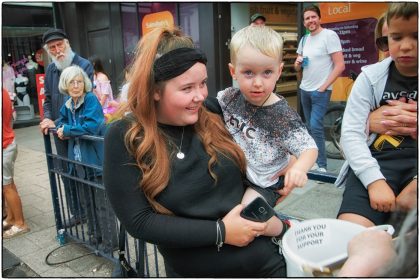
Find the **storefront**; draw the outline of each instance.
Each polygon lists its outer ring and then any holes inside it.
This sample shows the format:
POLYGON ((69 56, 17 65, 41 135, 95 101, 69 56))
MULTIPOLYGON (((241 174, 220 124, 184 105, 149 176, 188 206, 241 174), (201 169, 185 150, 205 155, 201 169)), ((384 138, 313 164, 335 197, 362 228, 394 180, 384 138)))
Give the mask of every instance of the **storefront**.
MULTIPOLYGON (((3 4, 3 61, 12 67, 16 78, 20 71, 29 76, 26 65, 29 61, 29 57, 38 64, 37 73, 43 73, 43 63, 46 57, 42 55, 41 36, 49 27, 56 26, 63 29, 67 32, 73 49, 85 58, 95 55, 100 57, 111 79, 115 97, 119 94, 119 89, 124 81, 124 70, 129 64, 138 41, 149 29, 158 26, 180 26, 184 32, 192 37, 196 45, 205 51, 208 57, 209 95, 215 95, 219 90, 233 84, 228 70, 229 56, 228 46, 231 36, 238 30, 248 25, 250 16, 257 12, 263 14, 267 19, 266 24, 281 34, 284 39, 284 70, 276 88, 277 92, 287 97, 292 106, 298 107, 297 97, 298 81, 293 67, 298 42, 304 31, 302 24, 302 13, 303 7, 312 3, 298 2, 294 3, 276 2, 267 3, 259 2, 160 2, 68 2, 36 3, 23 2, 15 4, 3 4)), ((363 3, 348 3, 349 10, 345 13, 345 3, 320 3, 322 14, 322 22, 325 27, 334 29, 339 21, 361 20, 357 32, 365 32, 369 39, 363 41, 370 53, 375 53, 372 29, 380 12, 386 9, 386 3, 369 3, 370 9, 364 9, 363 3), (369 11, 373 9, 376 13, 369 19, 363 19, 364 15, 362 11, 369 11)), ((36 94, 33 79, 28 76, 28 91, 35 113, 39 111, 36 104, 36 94)), ((359 36, 349 35, 345 38, 339 33, 342 44, 354 39, 359 36)))
POLYGON ((39 111, 37 89, 36 75, 44 73, 45 57, 42 45, 42 34, 54 25, 53 8, 51 3, 25 3, 13 3, 3 4, 2 15, 2 84, 15 99, 16 121, 30 121, 38 118, 39 111))

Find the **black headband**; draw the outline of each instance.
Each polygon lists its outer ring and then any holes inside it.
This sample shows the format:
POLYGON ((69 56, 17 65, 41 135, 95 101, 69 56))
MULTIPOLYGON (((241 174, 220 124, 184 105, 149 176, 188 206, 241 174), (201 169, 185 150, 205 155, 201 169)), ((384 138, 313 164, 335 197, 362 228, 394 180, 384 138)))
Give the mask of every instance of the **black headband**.
POLYGON ((192 67, 195 63, 200 62, 204 64, 208 63, 205 54, 201 50, 192 48, 177 48, 163 55, 155 60, 153 68, 155 82, 164 81, 171 79, 180 75, 192 67))

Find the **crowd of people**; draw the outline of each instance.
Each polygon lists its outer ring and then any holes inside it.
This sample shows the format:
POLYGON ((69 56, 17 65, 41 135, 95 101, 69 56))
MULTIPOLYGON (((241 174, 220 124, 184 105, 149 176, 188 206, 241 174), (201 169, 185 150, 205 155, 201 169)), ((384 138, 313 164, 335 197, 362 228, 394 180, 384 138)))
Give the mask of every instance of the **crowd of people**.
MULTIPOLYGON (((332 85, 345 68, 340 39, 334 31, 321 27, 321 13, 317 6, 308 4, 302 12, 304 25, 309 32, 300 41, 294 66, 302 75, 299 90, 305 121, 288 105, 284 97, 273 91, 283 69, 283 41, 281 36, 265 24, 266 18, 261 14, 252 14, 250 25, 235 33, 230 42, 229 72, 239 86, 223 89, 214 97, 208 95, 207 84, 206 54, 194 47, 192 39, 177 28, 158 28, 144 35, 137 47, 136 55, 127 72, 121 101, 114 97, 109 78, 99 57, 84 59, 72 50, 66 33, 59 29, 48 30, 43 37, 45 49, 52 61, 46 70, 44 116, 40 124, 41 133, 48 134, 51 127, 57 129, 54 139, 58 154, 75 161, 103 166, 103 172, 93 177, 106 188, 83 195, 93 197, 95 203, 80 208, 80 194, 75 195, 75 188, 69 180, 63 179, 67 204, 72 217, 67 224, 86 223, 98 242, 111 242, 109 249, 116 246, 116 225, 111 226, 115 231, 103 230, 118 219, 132 236, 157 245, 163 256, 167 277, 287 277, 286 265, 278 241, 293 223, 275 216, 262 223, 242 218, 241 211, 257 197, 262 197, 272 208, 295 188, 307 184, 309 170, 327 171, 323 118, 330 100, 332 85), (81 140, 80 135, 104 135, 104 143, 81 140), (106 114, 112 113, 118 120, 106 125, 106 114), (113 211, 109 212, 107 199, 113 211)), ((336 183, 345 186, 342 205, 336 217, 368 227, 392 222, 398 229, 397 247, 388 234, 378 231, 366 231, 358 235, 349 243, 348 258, 341 271, 341 276, 414 276, 417 272, 412 261, 407 261, 414 253, 406 247, 417 243, 417 116, 418 67, 417 46, 418 12, 416 3, 393 3, 378 23, 375 34, 382 61, 363 67, 352 89, 344 114, 341 139, 346 160, 336 183), (395 218, 399 212, 408 213, 407 218, 395 218)), ((16 157, 12 132, 5 146, 5 116, 3 111, 3 161, 7 157, 9 164, 3 166, 3 193, 7 206, 7 218, 3 220, 3 237, 8 238, 30 231, 24 221, 19 196, 13 183, 13 164, 16 157)), ((73 166, 63 165, 63 170, 91 180, 93 175, 88 172, 79 175, 73 166)))

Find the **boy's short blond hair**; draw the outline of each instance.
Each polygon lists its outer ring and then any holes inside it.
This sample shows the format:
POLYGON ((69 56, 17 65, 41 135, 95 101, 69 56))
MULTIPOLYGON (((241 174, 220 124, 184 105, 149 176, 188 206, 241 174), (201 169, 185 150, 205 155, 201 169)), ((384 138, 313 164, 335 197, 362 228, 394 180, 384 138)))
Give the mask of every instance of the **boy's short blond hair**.
POLYGON ((265 55, 273 58, 278 57, 280 62, 282 61, 283 47, 283 40, 280 34, 275 31, 271 28, 266 26, 247 26, 234 34, 231 40, 229 48, 230 48, 230 54, 231 62, 235 65, 237 53, 244 47, 248 46, 258 50, 265 55))
POLYGON ((390 26, 390 22, 392 18, 398 18, 402 17, 407 20, 411 18, 413 16, 418 16, 418 4, 415 2, 401 2, 397 3, 394 3, 390 4, 387 12, 386 15, 387 22, 388 26, 390 26))

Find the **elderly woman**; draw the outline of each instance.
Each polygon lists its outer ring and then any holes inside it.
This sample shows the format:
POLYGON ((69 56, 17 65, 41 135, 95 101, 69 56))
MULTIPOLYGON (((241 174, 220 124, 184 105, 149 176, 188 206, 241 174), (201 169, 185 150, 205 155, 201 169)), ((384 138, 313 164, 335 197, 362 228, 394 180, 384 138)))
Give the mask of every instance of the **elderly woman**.
POLYGON ((70 96, 70 97, 60 109, 60 117, 56 123, 58 137, 63 140, 69 137, 69 152, 68 157, 77 161, 81 161, 91 164, 102 165, 102 160, 103 148, 100 142, 96 142, 74 138, 83 135, 100 135, 104 124, 104 117, 101 106, 95 95, 91 92, 92 88, 92 83, 82 68, 74 65, 65 69, 60 76, 59 87, 60 92, 70 96))
MULTIPOLYGON (((101 105, 96 96, 91 92, 92 88, 92 83, 83 69, 78 66, 70 66, 62 72, 58 86, 61 93, 71 96, 60 109, 60 117, 56 123, 58 137, 62 140, 68 139, 68 158, 73 160, 100 167, 103 161, 103 142, 80 139, 79 136, 86 135, 103 135, 103 130, 105 127, 105 120, 101 105)), ((82 192, 79 190, 80 205, 76 205, 76 209, 82 209, 81 220, 87 215, 89 234, 92 242, 97 243, 103 242, 106 250, 110 251, 116 244, 116 234, 115 215, 108 209, 105 198, 105 194, 102 189, 90 187, 88 188, 84 187, 82 192), (106 232, 100 229, 107 229, 106 232)), ((76 176, 91 181, 102 182, 102 173, 90 168, 77 168, 83 165, 70 166, 70 172, 76 176)))

